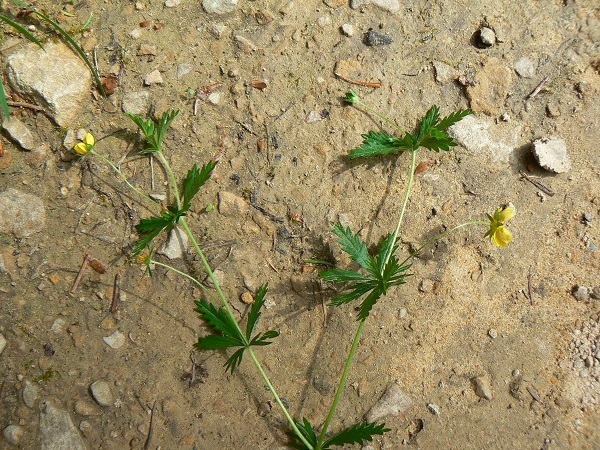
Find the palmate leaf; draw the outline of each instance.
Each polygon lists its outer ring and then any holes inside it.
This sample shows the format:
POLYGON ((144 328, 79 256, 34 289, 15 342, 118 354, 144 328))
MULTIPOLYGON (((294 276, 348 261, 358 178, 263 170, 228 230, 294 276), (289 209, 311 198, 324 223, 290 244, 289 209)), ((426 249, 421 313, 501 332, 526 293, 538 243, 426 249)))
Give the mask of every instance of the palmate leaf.
POLYGON ((192 200, 199 190, 209 179, 217 163, 216 161, 211 161, 203 166, 201 170, 199 170, 196 164, 190 169, 183 183, 183 194, 182 211, 188 211, 191 206, 192 200))
POLYGON ((350 151, 349 156, 352 158, 365 157, 384 156, 400 150, 406 150, 403 142, 398 138, 383 131, 377 132, 371 131, 367 134, 361 135, 363 139, 363 143, 357 148, 350 151))
POLYGON ((371 279, 363 282, 359 282, 351 285, 346 289, 346 292, 333 298, 329 304, 333 306, 339 306, 346 303, 359 299, 370 291, 376 288, 377 284, 377 280, 371 279))
POLYGON ((358 444, 362 445, 365 441, 372 441, 374 435, 381 435, 392 430, 388 428, 385 428, 385 424, 378 424, 374 422, 372 423, 361 423, 353 425, 341 431, 331 438, 327 439, 324 443, 323 448, 325 450, 329 449, 333 446, 342 446, 348 444, 358 444))
POLYGON ((242 361, 244 351, 251 346, 265 346, 273 343, 269 340, 279 336, 279 332, 272 330, 256 334, 253 338, 251 335, 261 315, 260 310, 264 303, 268 288, 266 284, 260 287, 248 317, 245 336, 237 324, 224 307, 218 308, 204 300, 196 301, 198 308, 196 309, 212 330, 214 334, 199 339, 195 346, 203 350, 212 350, 239 347, 228 359, 224 365, 232 374, 242 361))
POLYGON ((434 104, 427 112, 425 116, 421 121, 417 138, 418 141, 422 140, 435 126, 439 119, 439 108, 434 104))
POLYGON ((332 269, 321 273, 321 278, 325 281, 338 282, 338 283, 351 281, 355 281, 368 280, 368 278, 361 274, 355 271, 350 270, 338 269, 332 269))
POLYGON ((152 241, 156 237, 163 231, 169 232, 175 225, 183 214, 182 214, 173 207, 169 207, 169 211, 162 211, 160 217, 153 217, 146 219, 141 219, 139 223, 135 226, 137 231, 144 234, 137 243, 132 253, 133 257, 137 257, 143 249, 147 247, 152 241))

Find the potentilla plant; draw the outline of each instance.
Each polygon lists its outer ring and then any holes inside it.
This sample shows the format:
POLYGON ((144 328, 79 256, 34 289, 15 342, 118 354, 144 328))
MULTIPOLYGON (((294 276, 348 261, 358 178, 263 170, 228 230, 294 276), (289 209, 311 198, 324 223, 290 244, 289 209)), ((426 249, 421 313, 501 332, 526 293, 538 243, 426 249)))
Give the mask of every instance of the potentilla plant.
POLYGON ((143 219, 135 226, 141 237, 131 254, 149 267, 156 265, 172 270, 200 286, 210 300, 204 299, 196 302, 196 310, 209 327, 210 334, 200 339, 194 346, 204 351, 226 350, 225 369, 233 374, 241 365, 245 355, 249 356, 289 423, 289 447, 304 450, 324 450, 346 445, 362 444, 389 431, 385 424, 360 422, 333 433, 329 433, 329 426, 335 414, 359 342, 366 322, 372 310, 391 288, 404 284, 413 260, 426 246, 463 227, 470 225, 484 225, 487 229, 485 236, 502 248, 511 242, 512 236, 505 223, 514 216, 514 207, 499 208, 484 221, 472 221, 457 225, 423 243, 418 249, 401 260, 397 255, 401 227, 414 179, 417 152, 422 148, 435 151, 448 151, 457 144, 446 134, 447 128, 473 112, 469 109, 461 110, 440 119, 438 106, 433 106, 422 119, 416 133, 403 132, 397 124, 364 104, 355 92, 349 91, 344 98, 348 103, 363 107, 394 127, 399 136, 382 131, 364 134, 362 144, 348 154, 352 158, 371 158, 406 152, 411 156, 409 179, 396 227, 391 233, 387 234, 373 252, 369 252, 367 245, 358 234, 338 223, 333 224, 333 233, 338 237, 343 250, 360 266, 359 270, 333 268, 320 274, 323 280, 341 285, 340 294, 331 300, 330 305, 338 307, 359 300, 357 329, 328 414, 320 426, 314 426, 309 419, 295 420, 270 380, 256 353, 259 347, 269 346, 280 333, 274 330, 255 332, 268 291, 266 283, 258 289, 244 326, 238 322, 231 306, 186 221, 186 216, 197 193, 209 179, 218 162, 218 156, 199 169, 196 164, 188 171, 180 191, 173 172, 163 153, 162 141, 170 125, 177 115, 178 111, 166 111, 159 121, 128 114, 144 134, 145 144, 140 153, 155 155, 164 167, 169 179, 170 197, 167 205, 159 204, 130 183, 115 164, 95 150, 95 139, 88 133, 83 141, 74 147, 78 154, 97 156, 107 163, 129 187, 160 209, 155 216, 143 219), (161 233, 171 231, 177 224, 183 228, 216 290, 217 296, 191 275, 154 259, 151 244, 161 233))

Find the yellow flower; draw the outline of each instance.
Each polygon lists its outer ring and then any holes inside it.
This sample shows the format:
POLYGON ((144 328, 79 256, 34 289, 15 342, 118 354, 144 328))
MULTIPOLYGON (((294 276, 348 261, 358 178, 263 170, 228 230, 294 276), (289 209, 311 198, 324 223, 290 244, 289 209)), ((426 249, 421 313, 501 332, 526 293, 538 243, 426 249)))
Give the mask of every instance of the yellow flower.
POLYGON ((495 212, 493 216, 487 215, 490 227, 484 237, 490 237, 495 244, 500 247, 506 247, 512 240, 512 234, 504 224, 506 222, 515 216, 515 210, 512 206, 506 208, 498 208, 495 212))
POLYGON ((90 150, 92 150, 95 144, 95 140, 92 134, 91 133, 87 133, 84 138, 82 142, 79 143, 74 146, 74 149, 78 154, 83 155, 87 154, 90 150))

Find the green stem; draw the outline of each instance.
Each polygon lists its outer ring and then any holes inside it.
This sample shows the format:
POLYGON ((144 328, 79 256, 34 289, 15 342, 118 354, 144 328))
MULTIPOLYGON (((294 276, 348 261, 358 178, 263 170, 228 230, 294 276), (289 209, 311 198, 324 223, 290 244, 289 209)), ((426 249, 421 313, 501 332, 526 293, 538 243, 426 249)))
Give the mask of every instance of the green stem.
POLYGON ((327 417, 323 425, 316 448, 316 450, 320 450, 325 438, 326 432, 335 412, 335 410, 339 401, 348 375, 352 360, 359 342, 366 320, 367 319, 362 319, 355 335, 340 381, 332 404, 327 417))
POLYGON ((382 119, 386 122, 390 124, 395 128, 402 134, 403 130, 394 122, 385 116, 374 109, 370 107, 358 99, 355 103, 361 106, 373 114, 374 114, 382 119))
POLYGON ((429 245, 434 242, 442 238, 452 232, 463 227, 471 225, 488 225, 489 227, 489 222, 485 221, 471 221, 458 225, 439 234, 429 239, 416 250, 413 252, 400 263, 400 268, 410 259, 416 256, 421 250, 429 245))
POLYGON ((403 204, 401 210, 397 225, 392 237, 392 244, 386 256, 384 264, 383 263, 382 268, 386 267, 392 255, 394 246, 396 242, 399 232, 405 211, 408 203, 411 190, 414 179, 414 173, 416 165, 416 155, 417 151, 416 149, 411 152, 412 154, 412 159, 409 179, 403 204))
POLYGON ((142 197, 145 198, 155 205, 160 205, 159 203, 152 199, 140 190, 131 184, 125 176, 109 159, 91 149, 89 153, 100 158, 112 168, 128 186, 142 197))
POLYGON ((216 290, 228 314, 233 320, 240 334, 244 339, 245 346, 256 366, 286 417, 291 427, 298 437, 309 449, 313 448, 297 427, 293 419, 290 415, 277 393, 252 350, 245 336, 238 324, 232 309, 223 292, 213 272, 188 225, 185 218, 181 217, 180 223, 190 239, 195 250, 200 258, 203 265, 216 290))
POLYGON ((249 346, 246 348, 263 378, 269 389, 274 396, 276 401, 279 405, 291 426, 294 432, 307 448, 313 449, 312 445, 309 443, 297 427, 293 419, 290 415, 287 409, 280 398, 277 394, 267 375, 264 371, 261 365, 253 351, 251 347, 249 346))
POLYGON ((177 184, 174 174, 168 162, 161 151, 157 151, 159 152, 155 152, 159 157, 160 160, 168 174, 169 175, 171 188, 174 192, 178 208, 181 209, 181 201, 177 184))

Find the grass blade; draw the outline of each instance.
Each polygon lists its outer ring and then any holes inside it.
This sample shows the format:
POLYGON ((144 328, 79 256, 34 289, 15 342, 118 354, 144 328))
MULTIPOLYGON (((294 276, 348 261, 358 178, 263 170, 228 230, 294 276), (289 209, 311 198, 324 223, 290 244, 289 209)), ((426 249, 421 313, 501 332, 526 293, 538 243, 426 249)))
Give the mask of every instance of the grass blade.
POLYGON ((21 25, 8 17, 4 15, 0 14, 0 20, 5 22, 14 28, 28 39, 33 42, 37 44, 40 48, 45 49, 41 43, 31 32, 21 25))

